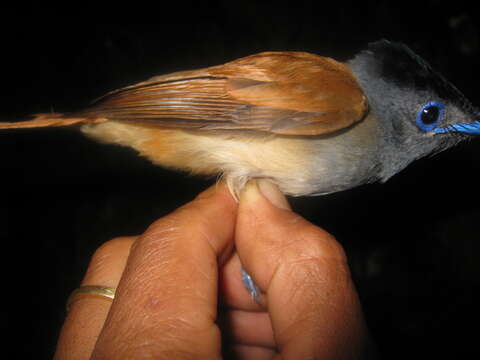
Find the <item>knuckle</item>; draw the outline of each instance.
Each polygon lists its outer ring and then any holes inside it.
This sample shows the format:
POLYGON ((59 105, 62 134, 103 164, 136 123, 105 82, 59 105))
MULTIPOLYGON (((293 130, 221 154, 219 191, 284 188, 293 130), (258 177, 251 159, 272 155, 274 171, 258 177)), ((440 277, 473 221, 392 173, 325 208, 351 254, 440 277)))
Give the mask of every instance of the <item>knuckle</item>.
POLYGON ((208 229, 208 220, 204 211, 199 211, 198 207, 191 203, 189 203, 177 209, 172 213, 152 223, 142 237, 142 240, 149 241, 155 241, 155 239, 172 237, 176 238, 186 232, 191 233, 191 232, 202 233, 208 229))
POLYGON ((319 258, 320 259, 329 259, 341 262, 346 262, 347 258, 345 251, 342 245, 337 241, 335 237, 324 230, 311 224, 310 226, 304 227, 299 231, 297 233, 298 237, 297 241, 301 241, 302 252, 313 259, 319 258))
POLYGON ((206 222, 202 214, 187 204, 186 206, 179 208, 169 215, 155 221, 149 227, 132 246, 132 251, 141 251, 146 259, 153 257, 166 260, 173 258, 182 246, 183 243, 194 236, 202 236, 208 231, 206 222))
POLYGON ((118 251, 118 249, 131 245, 135 239, 135 237, 116 237, 104 243, 97 248, 92 256, 92 260, 98 259, 102 259, 110 256, 118 251))
POLYGON ((128 257, 129 250, 132 244, 135 240, 135 237, 117 237, 106 242, 96 249, 90 260, 87 272, 87 278, 102 276, 110 272, 110 269, 113 263, 117 262, 118 258, 124 258, 128 257))

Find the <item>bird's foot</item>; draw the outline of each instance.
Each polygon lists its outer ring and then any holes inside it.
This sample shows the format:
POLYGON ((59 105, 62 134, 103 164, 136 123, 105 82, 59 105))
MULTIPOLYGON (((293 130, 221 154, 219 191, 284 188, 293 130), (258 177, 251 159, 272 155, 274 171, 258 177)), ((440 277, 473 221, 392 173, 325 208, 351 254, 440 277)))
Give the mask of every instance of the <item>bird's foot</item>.
POLYGON ((260 303, 260 291, 256 284, 254 282, 250 275, 245 271, 243 267, 241 269, 241 275, 243 283, 245 287, 250 294, 252 298, 256 303, 260 303))

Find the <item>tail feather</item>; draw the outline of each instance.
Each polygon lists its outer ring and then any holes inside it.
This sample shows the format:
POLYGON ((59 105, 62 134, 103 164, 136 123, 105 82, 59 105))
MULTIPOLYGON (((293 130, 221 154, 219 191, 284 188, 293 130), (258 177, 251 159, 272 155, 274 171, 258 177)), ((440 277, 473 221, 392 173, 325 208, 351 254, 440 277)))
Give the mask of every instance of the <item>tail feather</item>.
POLYGON ((84 117, 72 115, 72 116, 65 115, 58 113, 50 113, 46 114, 36 114, 33 119, 25 121, 15 122, 0 122, 0 129, 16 129, 29 128, 52 127, 60 127, 67 126, 79 123, 95 123, 107 121, 107 118, 98 118, 84 117))

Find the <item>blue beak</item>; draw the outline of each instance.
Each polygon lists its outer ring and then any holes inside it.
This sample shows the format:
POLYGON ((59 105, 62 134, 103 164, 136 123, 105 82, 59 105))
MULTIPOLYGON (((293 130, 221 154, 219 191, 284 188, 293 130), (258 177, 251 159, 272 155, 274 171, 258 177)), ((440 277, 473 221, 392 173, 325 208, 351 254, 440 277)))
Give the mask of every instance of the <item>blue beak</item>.
POLYGON ((443 128, 440 127, 433 130, 435 131, 433 132, 441 134, 453 132, 459 132, 474 135, 480 135, 480 121, 476 121, 472 123, 460 123, 449 125, 443 128))

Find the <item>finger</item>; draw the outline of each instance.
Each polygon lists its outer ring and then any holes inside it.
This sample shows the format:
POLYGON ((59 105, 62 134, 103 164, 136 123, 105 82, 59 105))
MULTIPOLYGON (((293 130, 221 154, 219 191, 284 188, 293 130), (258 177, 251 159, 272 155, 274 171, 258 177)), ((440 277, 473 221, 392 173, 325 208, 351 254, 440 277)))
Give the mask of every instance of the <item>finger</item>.
POLYGON ((253 346, 245 345, 235 345, 232 349, 235 355, 235 360, 273 360, 276 353, 273 349, 262 347, 253 346))
POLYGON ((117 291, 116 298, 95 348, 94 355, 100 358, 167 358, 181 359, 186 357, 205 358, 217 358, 220 353, 220 334, 216 324, 218 268, 218 259, 225 259, 232 251, 237 204, 224 185, 218 185, 203 193, 195 200, 156 222, 138 239, 133 247, 126 267, 117 291))
POLYGON ((359 300, 351 279, 344 251, 332 236, 294 213, 282 204, 282 195, 274 186, 266 182, 261 182, 260 186, 255 183, 249 183, 241 196, 236 231, 236 246, 243 265, 260 288, 265 291, 273 329, 278 347, 286 358, 329 358, 336 356, 347 358, 353 354, 358 354, 363 346, 366 332, 359 300))
POLYGON ((227 329, 231 341, 232 343, 258 347, 267 347, 273 349, 275 348, 275 343, 270 318, 268 312, 253 312, 237 310, 231 310, 224 313, 221 320, 222 328, 227 329))
MULTIPOLYGON (((70 305, 69 310, 61 331, 56 351, 56 359, 89 359, 93 350, 96 341, 101 331, 111 305, 111 301, 107 299, 103 298, 88 296, 77 296, 70 305)), ((120 279, 126 263, 130 249, 136 237, 123 237, 111 240, 102 245, 95 253, 92 258, 85 276, 82 282, 82 286, 91 285, 98 285, 112 287, 116 287, 120 279)))

